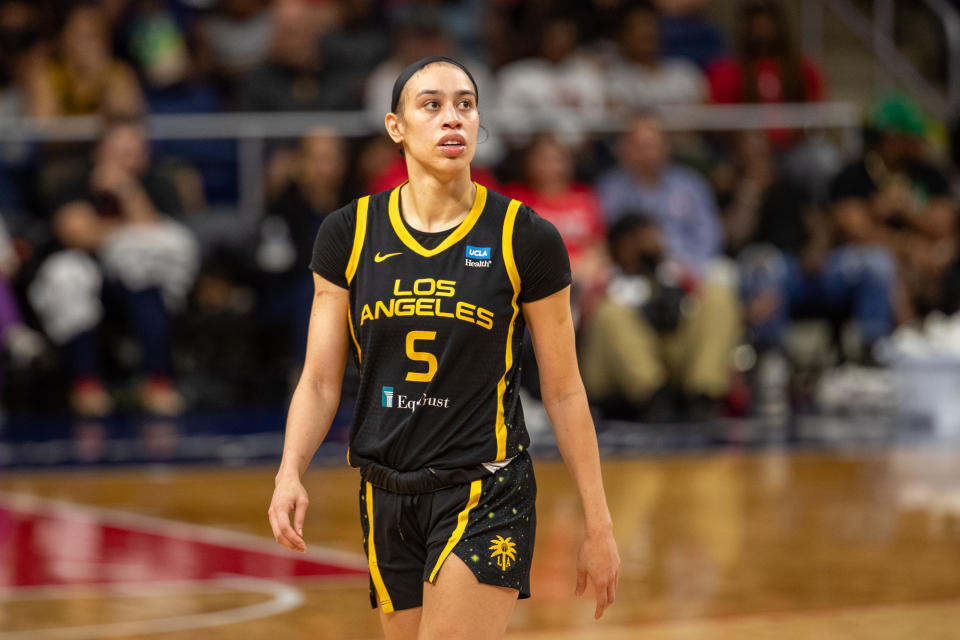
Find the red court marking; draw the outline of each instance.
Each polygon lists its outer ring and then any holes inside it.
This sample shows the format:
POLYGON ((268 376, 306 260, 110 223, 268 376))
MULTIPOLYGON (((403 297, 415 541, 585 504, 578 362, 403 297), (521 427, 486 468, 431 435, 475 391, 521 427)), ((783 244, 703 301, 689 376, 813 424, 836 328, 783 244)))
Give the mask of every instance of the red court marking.
POLYGON ((83 584, 139 583, 185 580, 207 580, 226 574, 272 579, 299 577, 357 577, 366 575, 366 569, 344 553, 344 559, 297 554, 280 549, 272 550, 266 540, 227 531, 122 513, 112 518, 112 512, 39 499, 30 504, 22 504, 23 500, 5 500, 0 494, 0 588, 83 584))

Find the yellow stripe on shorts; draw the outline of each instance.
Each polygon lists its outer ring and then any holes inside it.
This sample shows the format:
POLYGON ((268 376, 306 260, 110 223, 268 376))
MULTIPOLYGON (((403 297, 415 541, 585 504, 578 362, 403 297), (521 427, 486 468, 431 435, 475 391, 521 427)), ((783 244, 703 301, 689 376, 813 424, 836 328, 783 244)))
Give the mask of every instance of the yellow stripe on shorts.
POLYGON ((470 486, 470 493, 468 501, 465 507, 458 515, 457 524, 429 577, 429 583, 434 583, 437 575, 443 563, 453 549, 462 537, 468 522, 469 513, 478 504, 481 494, 481 487, 482 481, 478 479, 472 482, 470 486))
POLYGON ((394 611, 392 601, 388 593, 384 582, 380 573, 377 561, 374 539, 373 504, 373 487, 370 482, 366 482, 366 508, 368 519, 368 565, 371 578, 374 584, 380 606, 383 613, 390 613, 394 611))

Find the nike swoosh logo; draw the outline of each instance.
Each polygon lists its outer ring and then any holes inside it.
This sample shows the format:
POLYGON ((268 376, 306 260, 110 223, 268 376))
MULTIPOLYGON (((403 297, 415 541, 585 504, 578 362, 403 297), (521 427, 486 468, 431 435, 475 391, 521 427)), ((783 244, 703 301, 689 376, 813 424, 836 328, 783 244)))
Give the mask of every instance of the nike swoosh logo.
POLYGON ((390 253, 382 255, 378 252, 374 255, 374 260, 377 264, 389 258, 395 256, 403 254, 400 252, 390 253))

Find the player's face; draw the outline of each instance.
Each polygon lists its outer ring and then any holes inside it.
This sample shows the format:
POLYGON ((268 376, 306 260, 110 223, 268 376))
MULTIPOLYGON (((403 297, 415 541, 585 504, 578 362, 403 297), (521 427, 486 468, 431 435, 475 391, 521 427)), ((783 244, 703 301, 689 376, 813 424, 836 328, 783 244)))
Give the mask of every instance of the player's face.
POLYGON ((475 153, 479 123, 475 91, 469 77, 460 69, 452 65, 441 63, 434 63, 421 70, 410 79, 404 89, 402 114, 397 123, 397 130, 405 147, 405 153, 413 159, 437 171, 445 173, 462 170, 467 168, 475 153))

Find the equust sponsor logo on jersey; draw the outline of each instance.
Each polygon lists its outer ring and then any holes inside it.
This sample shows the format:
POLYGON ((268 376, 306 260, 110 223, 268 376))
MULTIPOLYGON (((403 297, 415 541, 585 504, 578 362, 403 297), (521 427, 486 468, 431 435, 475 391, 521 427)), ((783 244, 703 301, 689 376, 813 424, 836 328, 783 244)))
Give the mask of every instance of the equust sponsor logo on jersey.
POLYGON ((488 330, 493 328, 494 313, 490 310, 462 300, 456 300, 456 281, 430 278, 422 278, 405 283, 400 279, 395 280, 393 291, 394 297, 387 300, 378 300, 371 304, 364 304, 359 315, 361 327, 368 321, 386 318, 410 316, 452 318, 477 325, 488 330))
POLYGON ((413 412, 422 407, 426 406, 445 409, 449 408, 449 398, 443 398, 428 396, 425 392, 419 396, 410 396, 403 394, 395 394, 393 387, 382 386, 382 393, 381 406, 385 408, 392 408, 408 410, 413 412))
POLYGON ((466 254, 465 265, 472 267, 490 267, 492 264, 492 251, 491 247, 479 247, 467 245, 466 250, 466 254))

